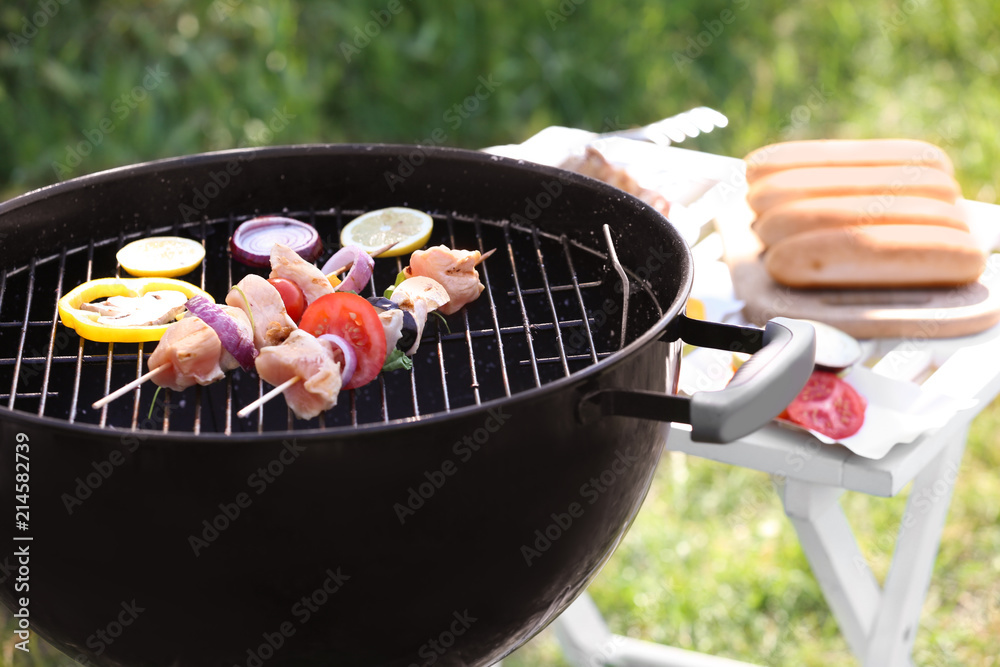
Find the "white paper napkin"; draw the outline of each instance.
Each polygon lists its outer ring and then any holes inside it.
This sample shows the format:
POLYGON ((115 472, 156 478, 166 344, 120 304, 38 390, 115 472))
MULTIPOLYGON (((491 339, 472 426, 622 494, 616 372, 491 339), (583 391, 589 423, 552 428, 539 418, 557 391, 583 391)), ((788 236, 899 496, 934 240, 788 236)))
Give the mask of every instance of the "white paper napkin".
POLYGON ((863 366, 856 366, 843 378, 868 401, 864 423, 856 434, 838 441, 816 432, 780 419, 778 424, 798 430, 806 430, 822 442, 829 444, 839 443, 857 455, 872 459, 881 459, 897 444, 911 442, 921 435, 946 424, 957 412, 972 409, 979 402, 974 399, 960 399, 927 391, 913 382, 896 380, 882 376, 863 366))

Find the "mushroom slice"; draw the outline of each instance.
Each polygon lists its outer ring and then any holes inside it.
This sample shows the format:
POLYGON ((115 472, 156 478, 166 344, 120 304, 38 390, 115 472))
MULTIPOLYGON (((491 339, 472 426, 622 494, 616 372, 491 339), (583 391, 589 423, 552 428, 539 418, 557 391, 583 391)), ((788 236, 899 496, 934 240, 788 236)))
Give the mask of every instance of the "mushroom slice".
POLYGON ((408 356, 412 356, 419 346, 425 324, 429 313, 448 303, 450 299, 448 293, 442 285, 433 279, 421 276, 414 276, 403 281, 393 290, 390 300, 402 308, 411 312, 417 325, 417 334, 416 339, 411 348, 405 351, 408 356))

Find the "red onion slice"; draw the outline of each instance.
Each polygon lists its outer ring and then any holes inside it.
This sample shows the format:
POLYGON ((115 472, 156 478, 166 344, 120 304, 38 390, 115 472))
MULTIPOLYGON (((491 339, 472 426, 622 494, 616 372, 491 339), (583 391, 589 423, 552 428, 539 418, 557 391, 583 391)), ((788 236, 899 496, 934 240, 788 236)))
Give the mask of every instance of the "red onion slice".
POLYGON ((347 245, 337 252, 324 264, 321 270, 324 274, 328 274, 353 262, 353 265, 341 284, 336 287, 334 291, 351 291, 360 294, 368 284, 372 274, 374 263, 373 258, 359 246, 353 245, 347 245))
POLYGON ((322 252, 322 243, 316 230, 312 226, 290 218, 275 216, 266 216, 249 220, 243 223, 236 229, 230 242, 233 258, 250 266, 262 268, 270 266, 270 254, 275 243, 281 243, 288 246, 307 261, 314 261, 322 252))
POLYGON ((221 307, 202 296, 194 296, 185 303, 188 310, 216 332, 223 347, 228 351, 246 372, 254 371, 254 359, 258 355, 258 351, 254 346, 252 338, 246 337, 234 321, 223 311, 221 307))
POLYGON ((337 347, 342 351, 344 358, 344 365, 341 371, 341 378, 342 386, 347 385, 350 381, 357 367, 357 357, 352 347, 348 341, 338 335, 332 334, 323 334, 317 337, 328 341, 337 347))

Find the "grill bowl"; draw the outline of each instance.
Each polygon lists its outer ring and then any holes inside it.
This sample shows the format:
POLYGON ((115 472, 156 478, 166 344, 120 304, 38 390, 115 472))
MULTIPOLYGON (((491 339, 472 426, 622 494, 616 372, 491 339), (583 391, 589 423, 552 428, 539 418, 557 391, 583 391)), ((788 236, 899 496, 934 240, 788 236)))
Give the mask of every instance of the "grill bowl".
MULTIPOLYGON (((112 170, 39 190, 0 206, 0 234, 5 234, 0 317, 0 389, 9 386, 0 415, 0 441, 8 452, 20 438, 31 444, 31 529, 31 625, 72 657, 110 665, 210 664, 489 665, 538 632, 585 587, 617 546, 643 500, 665 439, 665 425, 645 419, 607 417, 584 425, 577 412, 583 396, 608 386, 673 391, 680 344, 658 341, 683 306, 692 280, 686 246, 660 214, 613 188, 561 171, 460 150, 389 146, 301 146, 207 154, 112 170), (295 423, 279 405, 244 423, 231 414, 263 389, 248 375, 167 399, 168 410, 153 420, 141 419, 150 402, 143 393, 104 412, 85 409, 93 399, 140 373, 149 349, 92 347, 52 321, 55 298, 83 280, 115 271, 102 257, 130 238, 164 228, 202 238, 208 248, 223 248, 234 223, 261 213, 294 213, 313 222, 330 244, 349 212, 400 204, 434 212, 440 241, 504 247, 488 264, 489 294, 450 320, 460 326, 422 346, 413 375, 386 378, 352 394, 322 420, 295 423), (621 263, 632 271, 627 340, 621 346, 621 285, 608 262, 602 224, 610 223, 621 263)), ((216 296, 246 270, 209 251, 210 263, 197 279, 216 296)), ((4 458, 0 494, 15 495, 12 455, 4 458)), ((11 521, 0 528, 3 556, 16 563, 11 521)), ((11 577, 0 588, 3 602, 16 612, 21 598, 11 577)))

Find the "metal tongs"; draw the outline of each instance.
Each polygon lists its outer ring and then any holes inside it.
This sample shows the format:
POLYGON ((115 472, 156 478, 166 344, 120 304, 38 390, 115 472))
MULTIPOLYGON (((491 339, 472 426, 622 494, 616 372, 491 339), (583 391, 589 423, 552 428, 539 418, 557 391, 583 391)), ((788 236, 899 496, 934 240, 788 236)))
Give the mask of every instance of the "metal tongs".
POLYGON ((721 128, 728 126, 728 118, 722 113, 707 107, 698 107, 645 126, 624 130, 619 130, 598 134, 592 139, 596 140, 611 137, 619 137, 651 142, 658 145, 667 146, 710 132, 717 127, 721 128))

